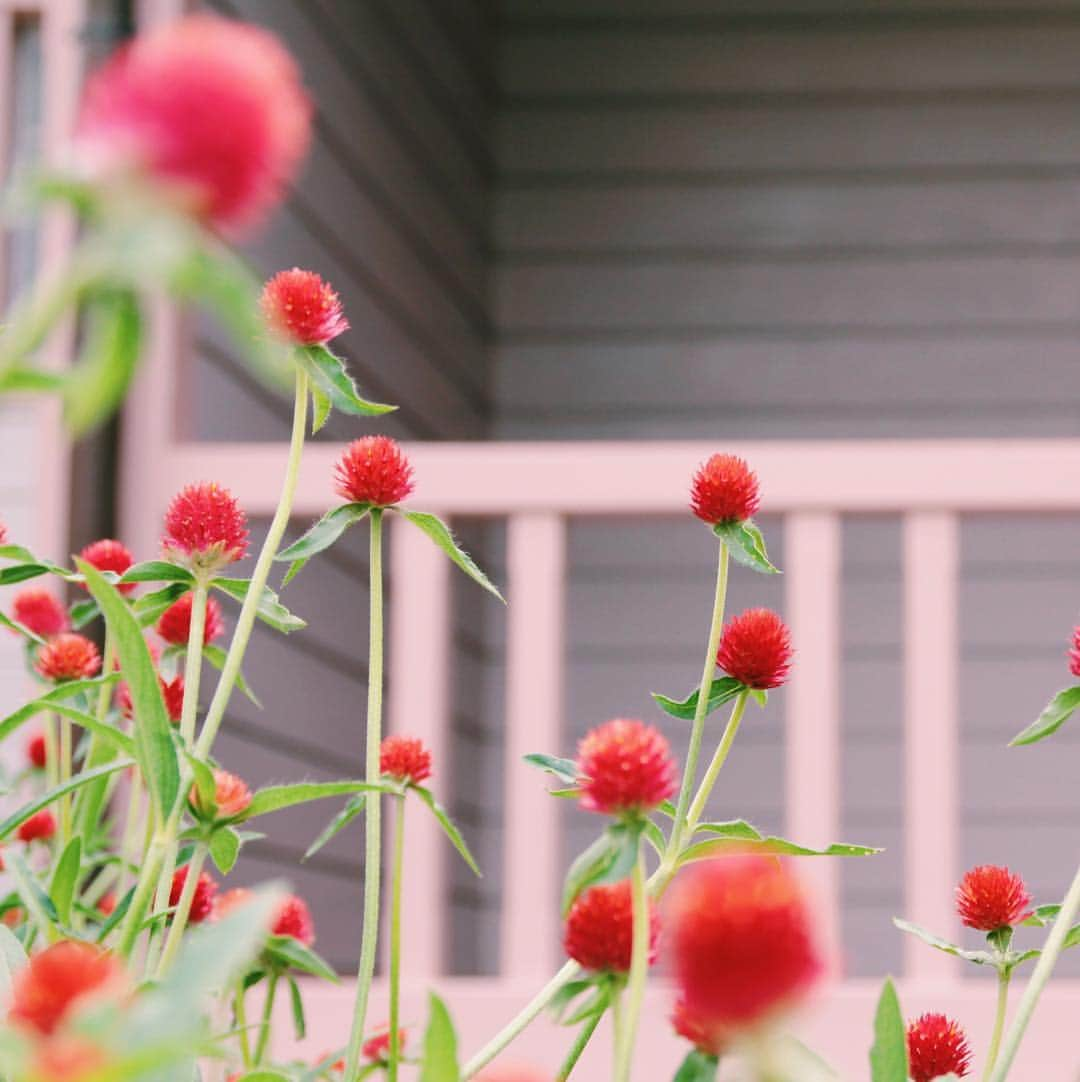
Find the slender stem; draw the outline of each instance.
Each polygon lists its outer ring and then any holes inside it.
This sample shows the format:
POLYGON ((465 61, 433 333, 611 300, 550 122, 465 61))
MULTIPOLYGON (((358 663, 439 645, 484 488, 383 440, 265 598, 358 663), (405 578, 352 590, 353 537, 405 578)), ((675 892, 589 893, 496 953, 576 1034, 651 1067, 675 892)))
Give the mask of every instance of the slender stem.
POLYGON ((144 789, 138 773, 133 769, 129 779, 128 804, 122 838, 121 854, 124 859, 124 864, 120 882, 123 889, 126 890, 130 880, 130 869, 138 867, 140 853, 137 848, 138 832, 142 810, 144 789))
POLYGON ((605 1011, 597 1011, 583 1026, 558 1071, 555 1082, 567 1082, 604 1015, 605 1011))
POLYGON ((57 734, 57 719, 51 714, 46 714, 43 721, 43 732, 46 755, 46 781, 49 788, 53 788, 59 784, 60 768, 60 759, 59 744, 57 734))
POLYGON ((691 838, 704 812, 707 801, 717 778, 726 761, 736 736, 747 705, 749 693, 744 690, 737 696, 724 732, 689 811, 685 832, 687 842, 691 838))
POLYGON ((1038 961, 1020 999, 1015 1016, 1004 1038, 1002 1049, 988 1082, 1004 1082, 1014 1061, 1028 1024, 1043 990, 1064 947, 1065 940, 1080 909, 1080 868, 1078 868, 1038 961))
POLYGON ((1011 975, 1011 970, 1003 965, 998 972, 998 991, 994 1024, 986 1061, 982 1077, 984 1082, 989 1078, 996 1061, 1002 1037, 1007 1010, 1008 994, 1011 975))
POLYGON ((234 1016, 238 1035, 243 1067, 246 1069, 252 1067, 251 1050, 247 1024, 245 996, 246 994, 242 980, 237 983, 234 999, 234 1016))
POLYGON ((186 744, 190 744, 194 737, 197 717, 202 665, 202 652, 204 644, 206 616, 208 600, 208 585, 202 578, 198 578, 192 592, 192 601, 188 640, 186 646, 184 674, 184 692, 179 729, 180 734, 186 744))
POLYGON ((622 998, 622 988, 617 986, 613 992, 611 1003, 615 1057, 615 1072, 613 1077, 617 1079, 619 1068, 619 1055, 624 1039, 623 1033, 624 1027, 624 1012, 622 998))
POLYGON ((168 841, 161 832, 155 832, 153 839, 147 851, 142 871, 137 882, 135 893, 122 925, 121 936, 118 952, 123 959, 129 958, 136 944, 147 907, 151 899, 164 857, 168 841))
POLYGON ((259 1034, 254 1055, 254 1066, 257 1067, 261 1065, 267 1050, 272 1027, 272 1013, 280 974, 274 972, 269 977, 268 986, 260 1023, 259 1034))
POLYGON ((206 842, 198 842, 188 865, 183 888, 174 913, 165 945, 157 970, 157 976, 159 980, 168 972, 179 948, 183 934, 187 926, 198 883, 208 851, 206 842))
POLYGON ((391 889, 389 984, 389 1044, 387 1070, 387 1082, 397 1082, 401 1052, 399 1031, 400 1021, 400 998, 401 915, 403 880, 406 806, 405 793, 395 797, 396 811, 395 833, 391 889))
MULTIPOLYGON (((363 923, 355 1006, 346 1059, 345 1081, 353 1082, 357 1079, 371 982, 374 974, 376 944, 378 931, 381 852, 380 794, 372 789, 366 797, 363 923)), ((369 602, 370 610, 366 754, 366 779, 368 783, 378 782, 381 733, 383 666, 383 585, 382 562, 382 511, 374 508, 370 514, 369 602)))
MULTIPOLYGON (((68 782, 72 775, 72 721, 62 716, 59 720, 58 775, 60 785, 68 782)), ((66 793, 59 800, 59 829, 60 851, 66 846, 72 835, 72 798, 70 793, 66 793)))
POLYGON ((691 733, 686 763, 667 850, 664 856, 664 864, 672 862, 682 846, 685 820, 695 782, 711 688, 716 666, 716 657, 722 630, 727 589, 729 560, 728 547, 722 542, 719 546, 717 574, 713 608, 702 675, 691 733))
POLYGON ((627 988, 627 1003, 620 1036, 621 1040, 616 1047, 616 1061, 615 1082, 629 1082, 634 1048, 644 995, 649 961, 649 900, 646 888, 645 865, 645 854, 639 838, 638 851, 631 879, 633 921, 632 926, 632 956, 627 988))
POLYGON ((561 988, 580 974, 580 967, 575 961, 568 961, 559 971, 509 1023, 463 1066, 461 1074, 463 1082, 467 1082, 496 1057, 541 1014, 561 988))
MULTIPOLYGON (((75 829, 85 838, 90 837, 98 822, 112 786, 117 779, 113 777, 99 780, 80 790, 75 803, 75 829)), ((103 764, 115 755, 114 749, 101 739, 96 732, 90 736, 83 767, 85 771, 103 764)), ((113 672, 116 659, 116 646, 111 632, 106 626, 103 654, 102 672, 106 674, 113 672)), ((113 690, 111 684, 104 684, 99 688, 95 710, 97 721, 105 723, 113 690)))

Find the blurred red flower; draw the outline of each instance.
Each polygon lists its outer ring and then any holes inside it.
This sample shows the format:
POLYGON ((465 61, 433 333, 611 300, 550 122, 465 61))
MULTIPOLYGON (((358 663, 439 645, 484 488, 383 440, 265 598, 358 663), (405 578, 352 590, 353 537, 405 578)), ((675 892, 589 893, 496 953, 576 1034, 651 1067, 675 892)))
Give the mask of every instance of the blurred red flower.
MULTIPOLYGON (((134 563, 134 558, 130 551, 119 541, 111 539, 102 539, 87 545, 80 554, 81 558, 99 571, 110 571, 122 576, 134 563)), ((128 594, 135 589, 135 583, 119 585, 117 589, 124 594, 128 594)))
POLYGON ((70 626, 67 612, 58 600, 47 590, 35 587, 20 590, 13 599, 11 616, 15 620, 42 638, 50 638, 67 630, 70 626))
MULTIPOLYGON (((189 638, 194 593, 190 592, 183 595, 163 612, 156 623, 156 631, 163 640, 171 645, 186 646, 189 638)), ((207 599, 203 644, 211 643, 223 633, 224 629, 220 606, 216 599, 211 597, 207 599)))

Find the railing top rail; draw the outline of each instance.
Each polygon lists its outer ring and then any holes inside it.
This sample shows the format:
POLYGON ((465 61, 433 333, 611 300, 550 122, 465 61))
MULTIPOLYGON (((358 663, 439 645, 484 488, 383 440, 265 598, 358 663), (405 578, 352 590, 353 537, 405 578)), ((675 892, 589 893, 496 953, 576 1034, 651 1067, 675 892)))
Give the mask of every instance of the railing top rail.
MULTIPOLYGON (((916 440, 728 441, 720 437, 712 441, 414 443, 406 449, 417 471, 417 504, 458 514, 497 515, 549 510, 570 514, 665 514, 685 510, 690 475, 697 465, 716 450, 739 454, 751 462, 761 479, 767 513, 814 509, 856 512, 903 512, 920 509, 1026 512, 1080 510, 1080 439, 1026 440, 916 440)), ((184 443, 172 446, 165 460, 166 477, 155 477, 154 487, 167 494, 198 478, 215 478, 228 485, 254 514, 276 506, 284 448, 282 444, 184 443)), ((302 515, 320 513, 339 499, 333 494, 333 467, 343 448, 340 444, 316 443, 307 447, 295 511, 302 515)))

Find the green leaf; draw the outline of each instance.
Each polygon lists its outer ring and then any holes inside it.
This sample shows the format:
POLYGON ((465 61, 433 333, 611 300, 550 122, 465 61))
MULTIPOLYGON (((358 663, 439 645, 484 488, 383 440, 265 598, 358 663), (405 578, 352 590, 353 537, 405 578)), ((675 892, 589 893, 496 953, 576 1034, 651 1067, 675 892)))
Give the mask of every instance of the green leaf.
POLYGON ((50 712, 57 714, 66 718, 100 737, 125 755, 135 758, 135 745, 133 739, 108 722, 99 721, 97 717, 61 703, 54 703, 49 708, 50 712))
POLYGON ((283 587, 297 574, 311 557, 332 545, 346 530, 369 514, 372 505, 365 503, 349 503, 329 511, 300 538, 287 548, 275 556, 276 561, 292 561, 283 581, 283 587))
POLYGON ((690 846, 680 855, 678 866, 695 861, 740 853, 759 853, 773 855, 816 857, 858 857, 874 855, 882 851, 878 848, 842 843, 834 843, 823 849, 807 847, 776 836, 751 836, 759 833, 745 821, 739 820, 726 824, 707 824, 699 829, 707 833, 718 835, 690 846))
POLYGON ((364 792, 396 793, 400 791, 398 786, 385 782, 370 783, 352 780, 329 782, 306 782, 268 787, 256 792, 249 806, 236 821, 247 821, 255 817, 296 805, 327 798, 364 792))
POLYGON ((548 1002, 547 1009, 557 1022, 564 1022, 567 1008, 577 997, 596 986, 596 981, 592 978, 587 977, 569 981, 562 985, 548 1002))
POLYGON ((729 522, 717 524, 714 528, 714 533, 726 544, 733 559, 755 571, 766 574, 776 574, 780 571, 769 561, 762 533, 750 519, 742 522, 729 522))
POLYGON ((49 567, 40 563, 21 563, 9 565, 0 571, 0 586, 12 585, 32 579, 49 573, 49 567))
POLYGON ((875 1040, 870 1052, 871 1082, 908 1082, 908 1062, 906 1032, 904 1021, 896 991, 891 979, 886 979, 877 1006, 874 1024, 875 1040))
POLYGON ((658 855, 663 856, 666 850, 666 838, 658 825, 651 820, 646 820, 643 829, 643 835, 649 842, 658 855))
POLYGON ((457 1039, 449 1013, 443 1001, 435 993, 429 993, 429 1019, 424 1039, 423 1067, 419 1082, 461 1082, 457 1056, 457 1039))
MULTIPOLYGON (((652 693, 653 699, 664 712, 681 720, 694 720, 696 713, 701 688, 695 688, 684 700, 677 701, 658 693, 652 693)), ((706 716, 740 694, 744 689, 744 685, 732 677, 726 676, 712 681, 706 712, 706 716)))
POLYGON ((570 785, 575 785, 581 780, 577 765, 573 760, 536 753, 531 753, 524 756, 525 762, 555 776, 560 780, 570 785))
POLYGON ((432 812, 440 826, 459 854, 469 867, 478 877, 483 876, 457 827, 451 820, 444 808, 440 805, 431 791, 420 785, 413 785, 409 788, 416 793, 422 801, 432 812))
POLYGON ((294 1028, 294 1033, 296 1040, 301 1041, 306 1037, 306 1020, 302 995, 298 983, 290 974, 286 979, 289 987, 290 999, 294 1028))
POLYGON ((25 704, 12 714, 0 720, 0 741, 5 740, 28 720, 40 712, 55 710, 58 703, 62 703, 83 693, 92 691, 107 683, 111 684, 119 680, 119 673, 113 673, 84 680, 68 681, 60 684, 48 692, 25 704))
POLYGON ((0 625, 18 633, 34 643, 39 644, 43 644, 45 640, 29 629, 22 624, 12 619, 0 612, 0 625))
POLYGON ((993 964, 994 957, 990 952, 966 950, 913 923, 894 917, 892 922, 900 930, 913 935, 932 947, 949 955, 981 965, 993 964))
POLYGON ((611 826, 572 862, 565 881, 562 900, 562 915, 566 916, 577 897, 591 886, 620 881, 629 875, 637 858, 638 842, 643 826, 643 821, 627 824, 620 823, 611 826))
MULTIPOLYGON (((223 669, 227 656, 226 650, 210 643, 203 646, 203 657, 219 672, 223 669)), ((251 689, 241 671, 236 677, 236 687, 257 707, 261 709, 263 705, 251 689)))
POLYGON ((195 585, 194 575, 187 569, 166 561, 146 561, 132 566, 120 577, 119 582, 125 584, 148 582, 175 582, 186 583, 190 589, 195 585))
POLYGON ((216 813, 216 783, 213 771, 209 765, 192 754, 185 754, 189 767, 192 771, 199 800, 198 801, 200 809, 205 809, 209 814, 205 817, 212 818, 216 813))
POLYGON ((271 960, 282 968, 291 968, 336 983, 340 980, 332 967, 316 953, 291 936, 271 936, 268 940, 264 953, 271 960))
POLYGON ((140 357, 143 334, 143 320, 138 300, 133 290, 121 289, 97 293, 90 299, 86 316, 88 326, 84 336, 84 345, 76 362, 67 372, 62 391, 65 419, 70 430, 77 435, 83 434, 102 423, 115 412, 126 393, 140 357))
POLYGON ((1080 685, 1061 690, 1043 710, 1037 720, 1012 739, 1009 746, 1022 746, 1036 743, 1056 732, 1069 718, 1080 704, 1080 685))
POLYGON ((179 583, 172 583, 164 587, 136 599, 132 605, 132 609, 141 628, 155 623, 167 609, 188 591, 188 585, 179 583))
POLYGON ((143 779, 163 820, 167 819, 180 796, 180 771, 173 731, 162 697, 159 677, 138 621, 121 596, 93 567, 81 559, 76 559, 77 566, 86 578, 87 586, 99 604, 117 649, 123 674, 130 690, 133 706, 135 747, 143 779))
POLYGON ((696 828, 696 832, 711 834, 727 838, 740 838, 753 841, 760 841, 765 837, 748 821, 742 819, 720 822, 710 822, 699 824, 696 828))
POLYGON ((59 922, 66 925, 70 923, 72 906, 79 880, 82 860, 82 838, 76 834, 68 843, 56 864, 50 885, 49 893, 57 912, 59 922))
POLYGON ((240 839, 236 832, 227 826, 217 828, 213 833, 209 843, 209 852, 214 864, 223 875, 228 875, 236 864, 240 849, 240 839))
POLYGON ((312 417, 311 434, 315 435, 323 428, 329 417, 331 409, 330 399, 317 388, 313 386, 311 390, 312 408, 312 417))
POLYGON ((25 949, 9 928, 5 924, 0 924, 0 1001, 8 1002, 14 977, 24 968, 28 961, 25 949))
POLYGON ((718 1059, 695 1049, 690 1052, 683 1061, 674 1077, 672 1082, 715 1082, 718 1070, 718 1059))
POLYGON ((79 601, 72 605, 69 611, 72 626, 76 631, 82 628, 100 615, 100 610, 96 602, 92 598, 79 601))
POLYGON ((1052 924, 1061 910, 1061 904, 1049 904, 1036 907, 1033 911, 1025 920, 1021 922, 1023 926, 1038 927, 1043 927, 1052 924))
POLYGON ((298 361, 310 375, 313 385, 328 399, 333 408, 347 414, 363 416, 379 416, 396 410, 397 406, 371 402, 361 397, 355 383, 345 368, 344 361, 321 344, 297 348, 296 353, 298 361))
MULTIPOLYGON (((258 617, 273 628, 286 634, 306 627, 308 623, 293 614, 281 604, 277 594, 268 586, 263 589, 257 609, 258 617)), ((243 602, 251 583, 248 579, 218 578, 213 580, 211 585, 238 601, 243 602)))
POLYGON ((20 853, 13 851, 5 855, 5 867, 11 874, 15 882, 15 889, 28 913, 45 937, 52 942, 60 934, 56 909, 51 899, 42 887, 20 853))
POLYGON ((114 929, 119 926, 129 910, 136 889, 133 884, 119 902, 98 931, 97 941, 100 943, 104 942, 114 929))
POLYGON ((401 510, 403 516, 430 537, 455 564, 471 578, 505 604, 505 600, 500 592, 490 581, 468 554, 458 546, 449 528, 436 515, 420 512, 401 510))
POLYGON ((5 839, 24 822, 66 794, 77 790, 99 778, 104 777, 133 765, 133 760, 125 758, 113 761, 97 768, 79 773, 69 780, 52 788, 21 807, 0 823, 0 840, 5 839))
POLYGON ((307 860, 320 850, 341 830, 364 812, 367 803, 366 796, 361 795, 352 798, 312 843, 304 854, 303 860, 307 860))

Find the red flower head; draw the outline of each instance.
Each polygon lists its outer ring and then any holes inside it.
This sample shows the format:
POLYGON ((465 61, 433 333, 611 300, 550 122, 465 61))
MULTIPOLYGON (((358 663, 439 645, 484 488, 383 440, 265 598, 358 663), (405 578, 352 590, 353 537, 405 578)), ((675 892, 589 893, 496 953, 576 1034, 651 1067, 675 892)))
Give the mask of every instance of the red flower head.
MULTIPOLYGON (((390 1033, 388 1027, 384 1025, 376 1030, 362 1045, 362 1055, 372 1063, 381 1063, 386 1061, 389 1055, 390 1043, 390 1033)), ((402 1027, 398 1032, 398 1041, 399 1049, 404 1047, 407 1037, 407 1031, 402 1027)))
POLYGON ((8 541, 8 531, 6 525, 0 521, 0 545, 5 545, 8 541))
MULTIPOLYGON (((193 593, 189 592, 183 595, 163 612, 156 625, 157 634, 166 642, 172 645, 186 646, 189 638, 193 600, 193 593)), ((215 598, 207 598, 203 644, 211 643, 223 633, 224 629, 220 606, 215 598)))
MULTIPOLYGON (((134 558, 130 551, 120 542, 112 539, 103 539, 86 546, 80 554, 82 559, 99 571, 110 571, 122 576, 134 563, 134 558)), ((116 588, 123 594, 129 594, 135 587, 135 583, 120 585, 116 588)))
POLYGON ((942 1076, 952 1074, 962 1078, 968 1074, 971 1056, 966 1036, 958 1024, 939 1013, 926 1013, 910 1024, 907 1031, 907 1039, 909 1062, 909 1074, 912 1082, 929 1082, 942 1076))
POLYGON ((779 687, 786 682, 794 653, 789 630, 784 622, 776 613, 764 608, 753 608, 732 619, 724 629, 717 655, 717 665, 730 676, 751 688, 764 690, 779 687))
POLYGON ((295 63, 276 37, 262 29, 202 13, 175 21, 119 50, 88 82, 78 131, 86 156, 109 164, 119 158, 152 176, 204 220, 219 226, 234 228, 255 222, 280 201, 309 144, 311 107, 295 63))
POLYGON ((723 1027, 711 1024, 689 1010, 681 998, 677 1001, 671 1017, 672 1024, 676 1033, 694 1045, 700 1052, 714 1057, 719 1056, 724 1052, 729 1042, 728 1034, 723 1027))
POLYGON ((61 603, 47 590, 35 587, 22 590, 15 595, 11 614, 13 619, 41 637, 47 639, 66 631, 70 626, 68 615, 61 603))
POLYGON ((317 273, 295 268, 278 273, 265 284, 260 301, 263 315, 272 328, 285 338, 299 345, 324 345, 349 329, 338 294, 317 273))
POLYGON ((215 570, 246 555, 249 534, 245 514, 230 492, 216 483, 201 483, 188 486, 175 496, 166 513, 162 543, 165 556, 196 570, 215 570))
POLYGON ((957 910, 964 925, 977 930, 989 932, 1019 924, 1031 914, 1031 897, 1022 878, 1004 866, 982 865, 971 869, 963 877, 956 891, 957 910))
POLYGON ((305 901, 297 895, 289 895, 277 910, 271 929, 271 935, 290 936, 309 948, 315 941, 315 933, 313 919, 305 901))
POLYGON ((700 466, 693 479, 691 491, 691 508, 694 514, 709 525, 731 522, 740 522, 752 518, 760 504, 758 478, 745 461, 735 455, 715 454, 700 466))
POLYGON ((587 810, 616 815, 653 809, 676 791, 676 769, 667 740, 658 730, 637 720, 614 719, 590 731, 579 744, 577 765, 581 780, 581 806, 587 810))
MULTIPOLYGON (((182 675, 178 675, 167 681, 159 674, 159 684, 168 717, 174 725, 179 723, 182 715, 184 692, 184 681, 182 675)), ((129 685, 125 682, 121 682, 117 689, 117 697, 118 705, 124 717, 129 719, 133 716, 134 708, 129 685)))
POLYGON ((56 821, 52 811, 46 808, 26 819, 16 830, 16 837, 23 842, 28 843, 38 840, 48 840, 54 836, 56 829, 56 821))
MULTIPOLYGON (((241 778, 224 770, 218 769, 213 772, 215 786, 216 818, 230 818, 239 814, 248 808, 252 800, 251 790, 241 778)), ((193 786, 190 795, 191 802, 201 813, 208 811, 202 805, 197 786, 193 786)))
POLYGON ((734 856, 702 863, 687 870, 674 886, 667 919, 675 975, 688 1011, 708 1026, 737 1028, 754 1025, 772 1012, 784 1008, 808 989, 821 971, 821 963, 811 937, 810 917, 798 885, 788 869, 773 859, 754 856, 734 856))
POLYGON ((1073 629, 1071 644, 1068 654, 1069 668, 1072 675, 1076 677, 1080 678, 1080 625, 1073 629))
POLYGON ((384 436, 366 436, 351 443, 336 466, 336 492, 351 502, 370 503, 378 507, 392 506, 406 498, 414 489, 412 468, 396 441, 384 436))
MULTIPOLYGON (((189 917, 189 923, 194 924, 200 923, 211 917, 215 911, 215 899, 217 892, 217 884, 208 873, 202 872, 199 876, 193 896, 189 917)), ((174 874, 170 891, 169 906, 174 907, 178 904, 188 875, 189 865, 178 868, 174 874)))
POLYGON ((383 740, 380 751, 380 773, 408 783, 418 785, 431 776, 431 754, 419 739, 391 735, 383 740))
POLYGON ((111 891, 108 891, 98 900, 96 908, 99 913, 106 918, 110 916, 116 911, 117 899, 115 893, 111 891))
POLYGON ((31 736, 26 745, 26 752, 28 761, 32 768, 40 770, 45 768, 47 764, 47 755, 45 735, 39 732, 31 736))
MULTIPOLYGON (((595 886, 584 892, 573 904, 567 918, 564 935, 564 947, 568 956, 586 969, 594 971, 626 972, 630 969, 632 953, 633 907, 629 880, 614 884, 595 886)), ((650 904, 650 964, 655 962, 660 928, 658 914, 650 904)))
POLYGON ((122 969, 112 956, 95 946, 81 942, 70 940, 54 944, 31 958, 28 964, 14 979, 9 1017, 12 1022, 45 1036, 51 1036, 77 1004, 91 997, 125 989, 127 984, 122 969))
POLYGON ((36 671, 43 677, 56 682, 92 678, 101 669, 101 659, 96 645, 89 639, 77 633, 66 632, 56 636, 39 648, 35 664, 36 671))

